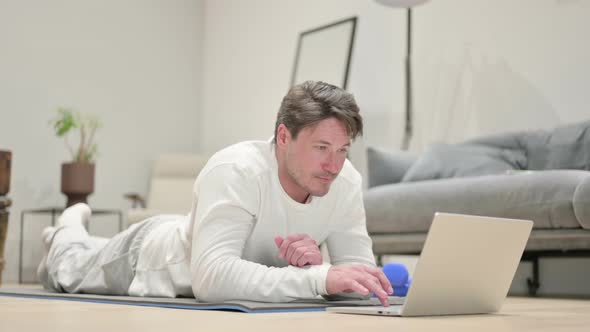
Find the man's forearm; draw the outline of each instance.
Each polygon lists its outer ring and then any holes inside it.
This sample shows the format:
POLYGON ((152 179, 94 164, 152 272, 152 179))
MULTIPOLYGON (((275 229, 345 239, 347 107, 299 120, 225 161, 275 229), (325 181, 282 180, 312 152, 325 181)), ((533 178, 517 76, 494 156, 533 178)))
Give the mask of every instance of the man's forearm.
POLYGON ((235 257, 231 258, 220 258, 209 262, 203 261, 196 261, 191 268, 193 277, 193 291, 197 299, 205 301, 247 300, 254 301, 277 302, 287 302, 299 299, 308 299, 327 294, 325 285, 328 267, 320 265, 301 268, 290 266, 281 268, 275 267, 269 267, 235 257))

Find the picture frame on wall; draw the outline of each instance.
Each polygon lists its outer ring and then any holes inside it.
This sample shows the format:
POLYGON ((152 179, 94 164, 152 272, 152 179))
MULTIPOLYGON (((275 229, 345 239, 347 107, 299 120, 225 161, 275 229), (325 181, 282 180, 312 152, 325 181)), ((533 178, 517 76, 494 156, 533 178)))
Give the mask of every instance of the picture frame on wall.
POLYGON ((355 16, 324 25, 304 31, 299 34, 292 75, 291 80, 291 86, 301 83, 308 80, 321 81, 346 89, 347 87, 356 30, 357 17, 355 16))

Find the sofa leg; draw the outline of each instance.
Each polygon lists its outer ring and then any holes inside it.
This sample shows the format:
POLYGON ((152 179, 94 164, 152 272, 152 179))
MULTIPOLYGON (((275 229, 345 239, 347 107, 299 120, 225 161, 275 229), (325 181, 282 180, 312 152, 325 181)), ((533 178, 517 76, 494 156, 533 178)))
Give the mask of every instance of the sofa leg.
POLYGON ((527 280, 528 292, 529 296, 535 297, 540 286, 539 273, 539 258, 537 257, 533 257, 531 261, 533 265, 533 273, 532 278, 528 278, 527 280))

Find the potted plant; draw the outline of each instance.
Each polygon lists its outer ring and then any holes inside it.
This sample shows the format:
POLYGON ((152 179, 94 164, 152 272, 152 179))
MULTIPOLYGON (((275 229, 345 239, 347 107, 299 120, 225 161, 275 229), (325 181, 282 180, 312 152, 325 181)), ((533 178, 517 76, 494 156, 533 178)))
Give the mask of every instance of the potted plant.
POLYGON ((95 170, 94 159, 97 153, 97 147, 94 141, 96 131, 101 125, 96 116, 84 115, 71 109, 61 107, 57 109, 57 116, 51 122, 55 132, 56 136, 64 138, 65 145, 72 158, 71 162, 63 163, 61 169, 61 192, 67 196, 67 207, 80 202, 86 202, 88 197, 94 190, 94 178, 95 170), (73 130, 77 129, 79 134, 79 142, 75 147, 70 144, 69 135, 73 130))

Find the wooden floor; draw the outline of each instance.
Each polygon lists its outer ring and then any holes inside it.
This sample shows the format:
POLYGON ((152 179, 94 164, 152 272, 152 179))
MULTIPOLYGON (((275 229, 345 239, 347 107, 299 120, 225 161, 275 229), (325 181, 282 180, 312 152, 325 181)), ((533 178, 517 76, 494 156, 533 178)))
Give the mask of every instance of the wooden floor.
POLYGON ((24 299, 0 296, 0 331, 35 331, 86 332, 129 331, 133 332, 160 331, 178 332, 183 331, 274 331, 295 331, 299 332, 320 331, 346 331, 363 332, 386 331, 510 331, 590 331, 590 300, 533 299, 527 298, 508 298, 500 313, 485 315, 411 318, 346 315, 322 312, 296 313, 248 314, 230 312, 186 310, 50 300, 24 299))

